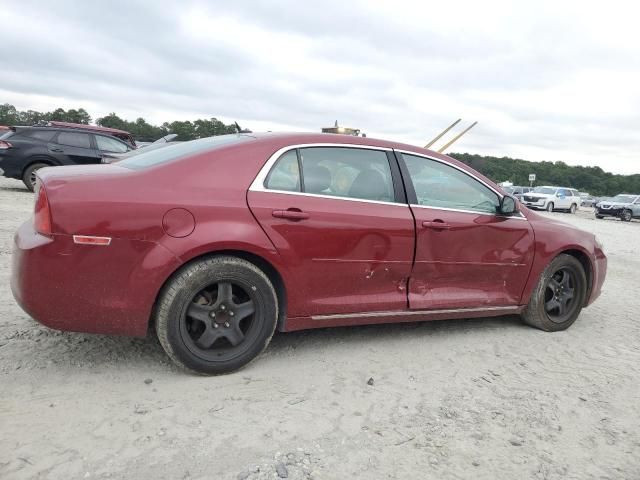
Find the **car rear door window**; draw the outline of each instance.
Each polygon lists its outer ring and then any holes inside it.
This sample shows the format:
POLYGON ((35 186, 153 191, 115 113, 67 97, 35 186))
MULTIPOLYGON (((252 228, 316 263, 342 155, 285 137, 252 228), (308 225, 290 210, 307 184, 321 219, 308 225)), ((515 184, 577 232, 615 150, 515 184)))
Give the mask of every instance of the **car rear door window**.
POLYGON ((406 154, 402 154, 413 184, 419 205, 429 207, 488 213, 496 213, 499 205, 499 196, 489 188, 471 176, 447 164, 432 159, 406 154))
POLYGON ((95 135, 94 137, 96 141, 97 149, 104 152, 123 153, 127 152, 129 149, 124 143, 117 140, 113 138, 99 135, 95 135))
POLYGON ((40 140, 47 142, 51 141, 57 131, 47 130, 31 130, 23 133, 28 137, 40 140))
POLYGON ((89 135, 85 133, 73 132, 61 132, 58 134, 57 143, 63 145, 82 148, 91 148, 89 135))
POLYGON ((301 192, 301 185, 297 150, 290 150, 282 155, 277 161, 273 168, 270 172, 265 181, 265 186, 267 189, 274 190, 301 192))
POLYGON ((299 149, 302 172, 302 181, 304 192, 315 194, 375 201, 394 202, 394 189, 389 161, 385 151, 359 148, 335 147, 310 147, 299 149))

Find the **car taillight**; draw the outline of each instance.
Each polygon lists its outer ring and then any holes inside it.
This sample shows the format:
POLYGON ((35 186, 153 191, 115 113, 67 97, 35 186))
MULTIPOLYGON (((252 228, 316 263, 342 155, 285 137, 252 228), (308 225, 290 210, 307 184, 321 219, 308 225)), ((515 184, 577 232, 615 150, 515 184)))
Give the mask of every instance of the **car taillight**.
POLYGON ((12 144, 6 141, 0 140, 0 150, 5 150, 11 148, 12 148, 12 144))
POLYGON ((52 229, 51 212, 49 203, 46 192, 43 185, 38 182, 37 191, 37 195, 34 212, 34 227, 37 232, 44 235, 52 235, 52 229))

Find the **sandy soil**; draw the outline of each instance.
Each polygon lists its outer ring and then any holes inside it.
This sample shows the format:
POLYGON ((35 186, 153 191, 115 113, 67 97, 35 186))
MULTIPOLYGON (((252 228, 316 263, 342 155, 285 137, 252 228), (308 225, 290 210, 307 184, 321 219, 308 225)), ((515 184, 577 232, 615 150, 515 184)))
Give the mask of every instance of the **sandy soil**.
POLYGON ((153 335, 144 340, 61 333, 40 326, 21 311, 12 298, 8 285, 12 233, 31 213, 33 198, 18 182, 0 179, 0 466, 0 479, 48 478, 257 479, 431 478, 436 479, 640 479, 640 222, 595 221, 589 213, 550 215, 599 234, 611 262, 603 296, 567 332, 549 334, 525 326, 515 317, 337 329, 277 335, 263 356, 239 373, 210 379, 189 375, 171 366, 153 335))

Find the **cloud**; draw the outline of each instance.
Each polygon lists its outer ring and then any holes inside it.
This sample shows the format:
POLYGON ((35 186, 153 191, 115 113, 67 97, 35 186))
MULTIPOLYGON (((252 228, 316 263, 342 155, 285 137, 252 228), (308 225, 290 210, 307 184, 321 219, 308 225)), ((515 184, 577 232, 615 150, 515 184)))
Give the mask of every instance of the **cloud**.
POLYGON ((634 23, 640 11, 633 3, 609 1, 606 8, 575 2, 453 2, 446 4, 402 1, 296 2, 289 0, 220 3, 199 1, 171 2, 145 1, 79 2, 75 1, 39 2, 26 0, 2 5, 3 27, 0 31, 3 70, 0 82, 0 102, 14 103, 20 109, 46 109, 52 106, 84 107, 97 117, 113 111, 128 117, 142 116, 153 122, 213 116, 257 129, 317 130, 338 120, 372 135, 421 145, 456 118, 481 122, 455 146, 453 150, 594 165, 620 173, 640 173, 640 116, 640 34, 634 23))

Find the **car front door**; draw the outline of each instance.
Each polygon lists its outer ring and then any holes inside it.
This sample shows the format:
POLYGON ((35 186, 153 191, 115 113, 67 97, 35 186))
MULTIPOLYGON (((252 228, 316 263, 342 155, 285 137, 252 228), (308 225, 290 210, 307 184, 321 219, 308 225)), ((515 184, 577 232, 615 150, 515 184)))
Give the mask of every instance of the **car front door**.
POLYGON ((501 196, 478 178, 443 160, 410 153, 398 153, 406 182, 407 192, 416 223, 416 246, 415 261, 408 289, 409 305, 411 309, 456 309, 510 306, 518 305, 527 279, 534 252, 534 238, 532 229, 527 219, 519 213, 513 216, 503 216, 496 213, 501 196))
POLYGON ((100 163, 101 159, 91 142, 90 134, 71 130, 67 131, 60 131, 53 143, 49 143, 48 147, 52 152, 61 153, 66 156, 71 164, 89 164, 100 163))
POLYGON ((640 217, 640 196, 638 196, 632 205, 632 213, 633 217, 640 217))
POLYGON ((556 202, 555 207, 561 209, 566 209, 570 208, 570 205, 572 201, 572 197, 570 191, 562 188, 557 190, 556 197, 556 202))
POLYGON ((371 148, 335 146, 315 146, 302 148, 287 147, 272 156, 249 189, 248 202, 250 208, 288 267, 289 281, 296 287, 288 291, 288 317, 383 311, 407 310, 406 288, 412 265, 414 244, 414 221, 403 190, 396 160, 390 150, 371 148))

